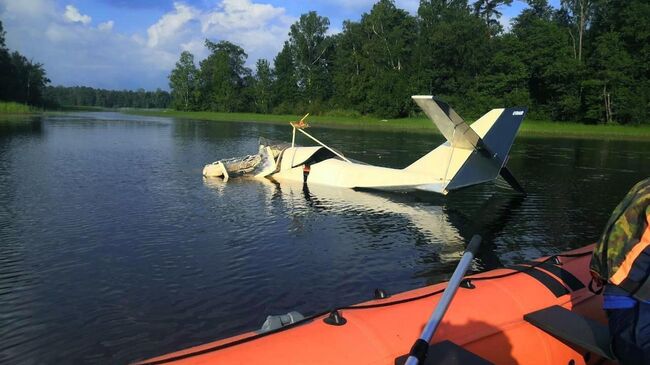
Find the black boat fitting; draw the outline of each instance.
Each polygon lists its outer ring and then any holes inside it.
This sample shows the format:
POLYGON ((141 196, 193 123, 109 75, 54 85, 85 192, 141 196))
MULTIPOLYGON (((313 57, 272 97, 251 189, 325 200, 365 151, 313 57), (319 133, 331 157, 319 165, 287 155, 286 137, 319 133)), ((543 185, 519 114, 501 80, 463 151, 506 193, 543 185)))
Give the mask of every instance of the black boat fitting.
POLYGON ((385 299, 391 296, 384 290, 380 288, 376 288, 374 292, 374 299, 385 299))
POLYGON ((347 321, 338 310, 333 310, 335 311, 330 312, 329 316, 324 319, 323 321, 327 324, 335 326, 340 326, 345 325, 347 321))

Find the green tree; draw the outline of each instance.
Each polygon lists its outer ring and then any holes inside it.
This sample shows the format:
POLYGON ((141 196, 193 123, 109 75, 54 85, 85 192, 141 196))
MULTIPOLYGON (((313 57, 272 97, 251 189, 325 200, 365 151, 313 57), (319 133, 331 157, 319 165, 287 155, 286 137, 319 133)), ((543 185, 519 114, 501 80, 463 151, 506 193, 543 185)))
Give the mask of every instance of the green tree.
POLYGON ((526 0, 526 1, 530 8, 529 9, 525 9, 521 12, 529 12, 534 16, 540 18, 544 18, 549 19, 552 13, 552 7, 549 5, 548 0, 526 0))
POLYGON ((575 50, 577 49, 576 56, 579 61, 582 61, 583 43, 584 35, 591 17, 592 13, 593 0, 561 0, 562 9, 568 14, 571 27, 570 27, 569 31, 575 50))
POLYGON ((329 98, 331 93, 331 83, 329 58, 332 50, 330 37, 326 36, 329 25, 329 18, 318 16, 316 12, 312 11, 302 15, 298 21, 291 26, 289 34, 289 43, 293 58, 298 84, 300 88, 302 99, 308 103, 311 112, 317 112, 321 102, 329 98))
MULTIPOLYGON (((495 106, 528 105, 534 117, 558 120, 582 120, 593 123, 610 121, 625 123, 650 121, 650 3, 646 0, 562 0, 560 8, 552 8, 547 0, 524 0, 529 5, 512 22, 511 30, 504 33, 498 21, 501 7, 510 5, 513 0, 421 0, 416 17, 396 7, 393 0, 380 0, 357 21, 344 21, 340 34, 328 37, 329 20, 313 12, 304 14, 291 27, 288 40, 273 61, 273 70, 265 60, 258 61, 255 76, 244 66, 246 55, 242 49, 228 42, 205 42, 212 54, 200 64, 199 79, 202 108, 226 111, 246 110, 282 113, 317 112, 337 108, 386 117, 403 116, 416 110, 408 97, 413 94, 434 94, 444 98, 464 115, 477 116, 495 106)), ((112 94, 96 93, 97 103, 110 103, 111 98, 126 97, 140 100, 139 94, 112 94)), ((146 94, 146 105, 154 105, 150 95, 146 94)))
POLYGON ((196 108, 195 101, 196 94, 198 90, 198 71, 194 63, 194 56, 188 51, 182 52, 179 60, 176 64, 176 66, 171 72, 169 76, 169 82, 174 108, 181 110, 192 110, 196 108))
POLYGON ((257 112, 266 113, 271 112, 271 107, 272 89, 274 80, 273 71, 271 70, 270 63, 265 59, 259 59, 256 64, 256 69, 254 81, 254 98, 257 112))
POLYGON ((485 71, 485 64, 490 58, 493 53, 488 25, 481 19, 470 11, 466 0, 447 1, 443 0, 422 0, 418 12, 418 34, 416 52, 416 70, 413 76, 412 84, 416 86, 416 92, 420 94, 431 94, 441 96, 448 100, 457 110, 465 115, 474 115, 485 110, 476 110, 479 104, 474 100, 478 77, 485 71))
POLYGON ((32 62, 19 53, 14 51, 11 55, 10 59, 11 63, 11 69, 14 73, 10 85, 12 93, 10 99, 18 102, 36 105, 43 105, 43 91, 45 87, 50 81, 46 76, 45 70, 42 64, 32 62))
POLYGON ((4 27, 1 20, 0 22, 0 49, 6 50, 6 45, 5 41, 6 33, 4 30, 4 27))
POLYGON ((299 93, 298 84, 298 80, 296 76, 296 67, 293 58, 290 44, 286 41, 283 47, 274 60, 275 81, 273 85, 273 92, 272 103, 274 107, 274 111, 278 113, 292 113, 296 112, 295 108, 298 98, 299 93))
POLYGON ((11 90, 11 85, 13 82, 12 78, 12 74, 14 74, 9 51, 6 47, 5 40, 5 33, 1 20, 0 22, 0 100, 10 100, 11 90))
POLYGON ((413 56, 417 30, 415 18, 410 15, 404 10, 397 8, 392 0, 380 0, 373 7, 369 13, 363 14, 360 23, 364 38, 362 49, 363 53, 363 67, 365 86, 367 96, 366 103, 362 111, 373 113, 386 117, 406 116, 411 108, 410 96, 412 89, 410 82, 410 76, 413 72, 413 56))
POLYGON ((493 45, 494 53, 485 60, 485 68, 481 75, 477 76, 476 83, 476 94, 471 99, 474 106, 470 111, 472 114, 479 115, 485 111, 496 107, 525 106, 530 105, 529 82, 529 70, 520 55, 525 48, 514 34, 506 34, 495 39, 493 45))
POLYGON ((206 39, 205 43, 206 47, 210 50, 211 54, 200 63, 200 72, 202 84, 202 95, 204 107, 210 110, 230 112, 245 110, 250 101, 245 98, 245 88, 248 86, 246 81, 250 78, 251 70, 245 66, 247 55, 242 48, 228 41, 221 41, 217 43, 212 42, 206 39))
POLYGON ((43 92, 43 97, 51 106, 94 106, 110 108, 129 107, 162 108, 170 107, 171 97, 168 92, 158 89, 154 92, 141 90, 135 92, 127 90, 114 90, 96 89, 88 87, 79 87, 47 86, 43 92))
POLYGON ((585 89, 584 104, 586 120, 592 122, 602 122, 611 123, 615 121, 627 123, 631 122, 633 117, 634 104, 639 101, 632 91, 634 88, 631 76, 633 67, 633 60, 626 50, 619 34, 614 32, 607 32, 596 39, 596 46, 589 58, 588 62, 591 70, 590 74, 591 78, 582 83, 585 89))
POLYGON ((2 22, 0 22, 0 100, 8 100, 43 106, 44 102, 43 93, 46 86, 50 81, 47 77, 43 64, 28 59, 16 51, 12 52, 6 47, 5 38, 6 34, 2 22))
POLYGON ((499 6, 504 5, 510 5, 512 2, 512 0, 476 0, 473 5, 474 11, 477 16, 484 20, 490 31, 490 35, 495 35, 501 32, 503 29, 501 25, 498 20, 503 15, 498 9, 499 6))
POLYGON ((332 59, 332 81, 334 86, 333 95, 333 102, 337 107, 350 110, 354 109, 359 110, 365 109, 361 106, 367 102, 368 73, 365 68, 367 65, 367 57, 364 50, 364 45, 366 38, 360 23, 349 21, 344 21, 342 32, 334 36, 334 51, 332 59))
POLYGON ((592 0, 589 26, 585 35, 586 39, 585 60, 588 70, 584 86, 585 90, 584 105, 586 120, 591 122, 612 120, 623 123, 646 123, 650 121, 650 24, 647 20, 650 16, 650 3, 644 0, 612 1, 592 0), (608 118, 607 111, 602 109, 604 105, 603 94, 606 86, 610 97, 611 114, 608 118))
POLYGON ((577 120, 580 116, 580 86, 582 70, 578 59, 573 56, 573 50, 569 36, 565 29, 551 19, 532 17, 527 13, 514 19, 512 32, 519 39, 521 47, 518 53, 521 60, 528 68, 528 85, 533 109, 542 117, 549 117, 555 120, 577 120))

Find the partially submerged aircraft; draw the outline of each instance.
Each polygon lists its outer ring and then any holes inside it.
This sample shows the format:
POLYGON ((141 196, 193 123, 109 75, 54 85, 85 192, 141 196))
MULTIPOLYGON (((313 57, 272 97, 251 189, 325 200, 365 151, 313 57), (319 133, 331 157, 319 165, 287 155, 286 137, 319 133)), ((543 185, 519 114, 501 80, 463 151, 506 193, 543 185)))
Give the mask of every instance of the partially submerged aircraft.
POLYGON ((370 165, 348 159, 342 154, 326 145, 305 131, 304 117, 299 123, 292 123, 293 135, 292 144, 271 144, 262 140, 258 154, 237 158, 217 161, 204 167, 203 175, 207 177, 223 177, 227 179, 233 176, 248 175, 280 181, 289 180, 307 183, 358 189, 372 189, 388 191, 428 191, 446 195, 450 191, 494 180, 500 175, 517 191, 524 193, 523 189, 506 167, 509 152, 517 132, 528 110, 522 107, 493 109, 469 126, 447 103, 432 96, 411 96, 440 131, 447 141, 405 168, 399 169, 370 165), (304 147, 295 145, 296 130, 311 139, 319 146, 304 147))

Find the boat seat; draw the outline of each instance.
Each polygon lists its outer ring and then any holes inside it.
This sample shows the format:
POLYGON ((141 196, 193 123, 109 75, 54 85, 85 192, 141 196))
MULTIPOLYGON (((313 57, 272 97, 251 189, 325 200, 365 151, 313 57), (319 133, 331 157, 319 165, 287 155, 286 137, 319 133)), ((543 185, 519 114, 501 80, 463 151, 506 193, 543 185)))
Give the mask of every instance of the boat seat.
MULTIPOLYGON (((492 365, 492 363, 477 355, 450 341, 446 340, 441 342, 430 345, 427 354, 424 365, 492 365)), ((398 357, 395 361, 395 365, 404 365, 409 354, 398 357)))
POLYGON ((525 315, 523 319, 566 343, 574 345, 608 359, 615 360, 610 345, 610 335, 608 327, 558 305, 554 305, 525 315))

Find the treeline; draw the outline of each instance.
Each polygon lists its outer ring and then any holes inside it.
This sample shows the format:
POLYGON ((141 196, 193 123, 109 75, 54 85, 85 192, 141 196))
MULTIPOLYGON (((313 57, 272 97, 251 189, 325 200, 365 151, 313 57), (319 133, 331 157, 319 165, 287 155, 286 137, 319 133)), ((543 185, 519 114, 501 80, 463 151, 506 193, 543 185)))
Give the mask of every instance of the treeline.
POLYGON ((12 52, 6 47, 5 38, 5 33, 2 22, 0 20, 0 101, 11 101, 46 108, 57 108, 63 106, 92 106, 110 108, 124 107, 137 108, 168 108, 172 99, 170 93, 159 89, 152 92, 140 89, 136 91, 124 90, 107 90, 88 87, 80 87, 46 86, 50 83, 43 65, 29 60, 16 51, 12 52))
POLYGON ((155 91, 146 91, 140 88, 136 91, 124 90, 109 90, 78 86, 70 87, 57 86, 55 87, 46 87, 44 93, 45 99, 49 101, 52 105, 63 106, 91 106, 109 108, 166 108, 170 106, 171 97, 169 93, 159 89, 155 91))
POLYGON ((551 7, 546 0, 528 0, 528 7, 512 20, 510 29, 505 32, 499 22, 499 6, 511 4, 513 0, 479 0, 470 4, 465 0, 421 0, 417 16, 397 8, 392 0, 380 0, 358 21, 345 21, 341 33, 328 36, 329 20, 313 11, 303 15, 289 30, 289 38, 272 62, 263 59, 257 61, 254 72, 245 66, 247 55, 242 48, 225 40, 219 42, 205 41, 210 55, 196 66, 192 54, 184 51, 169 77, 173 107, 182 110, 243 111, 302 114, 342 112, 392 117, 406 116, 418 112, 409 97, 414 94, 431 94, 441 96, 465 116, 477 116, 492 108, 519 105, 529 106, 532 118, 600 123, 649 123, 650 81, 650 3, 643 0, 562 0, 560 9, 551 7))
POLYGON ((5 32, 1 21, 0 23, 0 101, 12 101, 20 103, 39 106, 43 106, 45 102, 43 96, 44 87, 51 81, 47 78, 43 65, 28 59, 16 51, 12 52, 6 47, 5 38, 5 32))

